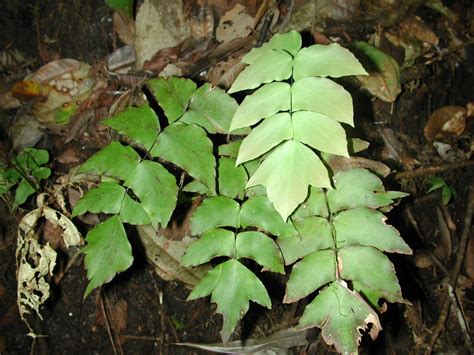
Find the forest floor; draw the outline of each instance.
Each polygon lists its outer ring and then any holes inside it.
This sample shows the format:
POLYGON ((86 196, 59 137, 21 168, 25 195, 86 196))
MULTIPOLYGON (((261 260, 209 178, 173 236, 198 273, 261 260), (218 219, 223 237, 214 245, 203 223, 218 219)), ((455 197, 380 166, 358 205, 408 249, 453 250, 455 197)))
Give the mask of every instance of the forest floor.
MULTIPOLYGON (((116 102, 106 95, 116 91, 135 93, 145 75, 180 75, 228 88, 238 73, 238 60, 259 40, 259 36, 288 28, 303 32, 306 46, 315 43, 369 41, 397 61, 401 77, 388 68, 382 69, 370 84, 348 82, 355 105, 355 135, 372 143, 364 157, 384 162, 393 172, 385 180, 389 188, 411 194, 389 213, 387 222, 396 227, 413 250, 415 255, 392 257, 407 304, 390 304, 381 317, 383 330, 374 342, 365 334, 360 349, 361 353, 444 353, 467 354, 473 351, 470 341, 474 335, 474 228, 471 224, 474 190, 474 137, 474 4, 470 1, 428 1, 424 7, 420 1, 377 1, 363 8, 355 1, 345 0, 342 7, 323 1, 194 0, 162 1, 153 23, 138 9, 155 1, 136 1, 132 21, 96 0, 70 1, 7 1, 0 3, 0 161, 6 165, 21 147, 30 146, 46 149, 50 152, 49 166, 53 172, 44 185, 50 188, 67 177, 69 172, 117 136, 100 122, 116 102), (28 114, 28 105, 11 97, 12 86, 45 64, 68 57, 92 66, 90 79, 103 78, 106 83, 89 107, 63 128, 41 116, 42 121, 28 114), (131 58, 122 52, 112 64, 110 55, 126 45, 135 46, 136 56, 131 58), (318 8, 317 15, 306 16, 320 3, 331 4, 318 8), (439 188, 429 192, 436 182, 439 188)), ((0 354, 106 353, 187 354, 213 353, 182 343, 219 344, 222 319, 207 298, 186 302, 190 290, 177 280, 166 280, 146 258, 138 235, 130 230, 135 262, 130 268, 83 300, 88 281, 81 254, 72 254, 57 242, 62 235, 56 226, 45 223, 39 231, 42 238, 56 244, 60 256, 55 277, 51 278, 51 295, 40 311, 42 318, 31 317, 30 324, 36 336, 28 336, 30 330, 20 318, 17 302, 17 228, 23 216, 37 206, 34 195, 18 208, 11 209, 11 196, 3 195, 0 206, 0 354)), ((296 323, 308 300, 288 305, 282 303, 282 280, 269 277, 264 282, 271 291, 273 309, 268 310, 253 304, 231 339, 253 339, 264 347, 259 354, 275 354, 266 346, 275 332, 289 339, 277 346, 279 354, 324 354, 335 352, 323 342, 317 329, 307 332, 305 340, 285 331, 296 323)), ((189 228, 186 217, 183 224, 170 226, 164 234, 171 240, 181 239, 189 228)), ((77 192, 67 190, 64 196, 70 204, 77 200, 77 192)), ((84 236, 91 227, 90 221, 81 221, 80 229, 84 236)))

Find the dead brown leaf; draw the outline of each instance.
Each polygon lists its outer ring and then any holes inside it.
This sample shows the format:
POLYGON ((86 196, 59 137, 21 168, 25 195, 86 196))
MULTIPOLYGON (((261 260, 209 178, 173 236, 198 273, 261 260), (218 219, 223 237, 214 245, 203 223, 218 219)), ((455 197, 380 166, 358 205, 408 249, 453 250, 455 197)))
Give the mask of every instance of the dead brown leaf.
POLYGON ((114 25, 114 29, 118 36, 126 45, 133 44, 135 37, 135 24, 133 20, 129 18, 125 15, 118 12, 114 12, 113 17, 114 25))
POLYGON ((410 15, 403 19, 399 24, 400 29, 406 33, 410 34, 419 40, 433 46, 438 45, 439 39, 429 26, 419 17, 414 15, 410 15))
POLYGON ((255 19, 249 15, 245 7, 240 4, 236 4, 231 10, 227 12, 220 18, 218 26, 216 30, 216 38, 218 42, 229 42, 237 38, 243 38, 248 36, 252 32, 255 19))
POLYGON ((172 47, 168 47, 161 49, 154 54, 150 60, 146 60, 143 65, 143 69, 157 74, 161 72, 169 63, 174 63, 178 58, 181 52, 182 46, 182 42, 177 45, 172 47))
POLYGON ((430 142, 437 138, 441 138, 456 137, 460 135, 464 132, 466 126, 467 110, 465 107, 459 106, 445 106, 433 112, 424 127, 424 137, 430 142))
POLYGON ((80 155, 78 149, 75 147, 70 147, 58 156, 58 161, 62 164, 69 164, 76 163, 80 162, 80 155))

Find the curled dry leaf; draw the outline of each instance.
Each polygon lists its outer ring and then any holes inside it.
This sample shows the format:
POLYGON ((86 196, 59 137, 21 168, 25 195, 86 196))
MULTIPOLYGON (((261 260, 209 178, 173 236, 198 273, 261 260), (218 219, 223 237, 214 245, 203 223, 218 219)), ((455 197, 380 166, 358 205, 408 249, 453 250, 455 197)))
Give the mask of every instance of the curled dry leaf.
POLYGON ((42 319, 40 312, 41 305, 46 301, 49 296, 49 285, 46 280, 47 275, 52 275, 54 267, 56 263, 56 252, 47 244, 42 246, 36 238, 35 227, 42 213, 41 209, 36 209, 25 215, 20 222, 18 229, 18 234, 16 255, 17 265, 17 299, 20 316, 26 323, 29 326, 25 316, 33 311, 42 319))
POLYGON ((459 137, 464 131, 466 126, 466 120, 468 113, 467 108, 460 106, 445 106, 433 112, 424 127, 424 134, 426 139, 430 142, 437 138, 459 137))
POLYGON ((436 46, 440 40, 437 36, 432 30, 420 17, 413 15, 409 15, 403 20, 399 23, 398 27, 403 31, 408 34, 412 35, 420 41, 425 43, 431 46, 436 46))
POLYGON ((16 84, 12 90, 12 95, 22 100, 33 101, 31 112, 39 122, 54 130, 60 130, 62 126, 68 123, 70 118, 77 109, 81 102, 89 96, 95 81, 90 77, 90 65, 70 59, 60 59, 47 64, 42 67, 31 76, 16 84))
POLYGON ((25 316, 33 311, 41 318, 40 308, 49 297, 49 285, 47 281, 48 275, 52 276, 56 262, 57 252, 47 243, 43 245, 38 240, 37 228, 38 222, 41 217, 45 217, 48 221, 60 227, 63 231, 63 238, 65 246, 78 246, 83 244, 83 240, 79 232, 71 221, 62 214, 47 206, 43 206, 42 197, 38 197, 39 207, 25 215, 19 223, 16 254, 17 266, 17 299, 20 315, 31 330, 25 316))
POLYGON ((354 43, 349 47, 370 75, 357 75, 356 77, 362 88, 366 90, 379 99, 386 102, 394 102, 401 91, 399 64, 390 55, 386 54, 377 48, 365 42, 360 41, 354 43))
POLYGON ((386 165, 378 161, 372 160, 366 158, 360 157, 354 157, 348 158, 341 156, 334 155, 330 155, 326 161, 329 165, 334 174, 340 171, 358 168, 362 168, 367 169, 373 172, 378 175, 383 177, 387 176, 390 172, 390 168, 386 165))

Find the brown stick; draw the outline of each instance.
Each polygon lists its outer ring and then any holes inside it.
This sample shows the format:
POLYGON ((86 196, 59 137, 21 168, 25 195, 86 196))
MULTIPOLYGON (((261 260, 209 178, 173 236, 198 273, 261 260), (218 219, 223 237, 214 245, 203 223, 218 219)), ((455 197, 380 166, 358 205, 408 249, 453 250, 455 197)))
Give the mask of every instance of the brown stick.
POLYGON ((450 170, 467 167, 474 165, 474 161, 470 160, 468 161, 464 161, 452 163, 447 163, 440 166, 433 166, 422 168, 416 169, 418 170, 408 171, 402 172, 395 174, 395 180, 399 180, 407 178, 411 178, 419 176, 435 174, 443 171, 450 170))

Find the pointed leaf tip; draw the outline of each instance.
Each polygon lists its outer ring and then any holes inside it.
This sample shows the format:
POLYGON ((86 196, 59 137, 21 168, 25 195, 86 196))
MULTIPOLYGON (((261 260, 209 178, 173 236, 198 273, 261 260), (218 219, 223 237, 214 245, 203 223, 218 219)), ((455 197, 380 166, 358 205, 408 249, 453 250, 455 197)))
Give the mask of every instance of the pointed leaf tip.
POLYGON ((331 187, 327 169, 315 153, 298 141, 290 140, 277 147, 264 161, 251 177, 246 187, 256 186, 261 184, 266 187, 269 200, 274 204, 275 208, 285 221, 288 217, 308 195, 308 186, 311 185, 318 187, 331 187))

